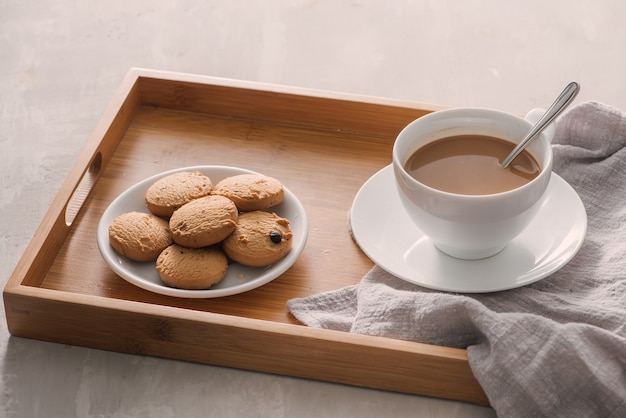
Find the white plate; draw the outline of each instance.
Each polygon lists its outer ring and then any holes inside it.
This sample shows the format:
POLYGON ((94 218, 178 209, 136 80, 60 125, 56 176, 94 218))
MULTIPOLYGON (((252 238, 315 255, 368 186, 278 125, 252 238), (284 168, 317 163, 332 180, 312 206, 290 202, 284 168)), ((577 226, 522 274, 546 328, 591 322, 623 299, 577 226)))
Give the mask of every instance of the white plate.
POLYGON ((369 179, 361 188, 354 200, 350 215, 351 226, 354 239, 367 256, 382 268, 397 277, 424 287, 437 290, 467 293, 478 293, 499 291, 520 287, 542 279, 564 266, 578 251, 585 237, 587 226, 587 217, 582 201, 572 187, 559 176, 553 173, 547 192, 546 198, 539 212, 530 225, 498 254, 486 259, 469 261, 453 258, 439 251, 432 242, 409 218, 401 205, 391 166, 387 166, 369 179))
POLYGON ((286 188, 283 202, 269 210, 289 220, 293 233, 293 246, 291 251, 277 263, 266 267, 249 267, 234 263, 230 264, 227 274, 221 282, 206 290, 187 290, 168 287, 160 279, 154 262, 136 262, 119 255, 110 246, 108 236, 108 228, 114 219, 121 214, 132 211, 149 213, 145 204, 144 195, 150 185, 160 178, 176 172, 197 170, 210 177, 214 184, 226 177, 254 172, 240 168, 223 166, 196 166, 182 168, 162 173, 146 179, 129 188, 115 199, 104 212, 100 220, 97 231, 97 241, 99 249, 104 259, 117 274, 129 282, 143 289, 169 296, 189 298, 210 298, 228 296, 248 291, 270 282, 291 267, 303 250, 308 236, 308 222, 304 208, 295 195, 286 188))

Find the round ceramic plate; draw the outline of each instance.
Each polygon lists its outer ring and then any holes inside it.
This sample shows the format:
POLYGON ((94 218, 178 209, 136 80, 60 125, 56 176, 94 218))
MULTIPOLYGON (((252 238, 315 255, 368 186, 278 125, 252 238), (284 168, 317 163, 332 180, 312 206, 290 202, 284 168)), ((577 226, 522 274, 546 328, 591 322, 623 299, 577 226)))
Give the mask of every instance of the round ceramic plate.
POLYGON ((289 220, 293 233, 293 246, 291 251, 277 263, 264 267, 249 267, 231 262, 226 276, 221 282, 206 290, 187 290, 168 287, 161 281, 155 266, 155 262, 135 262, 116 253, 109 244, 108 228, 114 219, 121 214, 132 211, 149 213, 145 204, 144 196, 149 186, 159 179, 176 172, 197 170, 210 177, 214 184, 226 177, 254 172, 240 168, 223 166, 194 166, 164 172, 144 180, 129 188, 115 199, 104 212, 98 225, 97 234, 97 243, 102 256, 107 263, 120 277, 139 287, 157 293, 176 297, 193 298, 210 298, 228 296, 252 290, 271 281, 289 269, 303 251, 308 235, 308 222, 304 208, 295 195, 286 188, 283 202, 279 205, 272 207, 271 211, 289 220))
POLYGON ((570 261, 580 248, 586 235, 587 219, 583 204, 578 195, 568 183, 554 173, 546 193, 546 197, 537 215, 530 225, 497 255, 481 260, 463 260, 451 257, 438 250, 432 242, 410 219, 402 206, 395 183, 392 166, 387 166, 369 179, 361 188, 354 200, 350 215, 350 221, 354 239, 368 257, 386 271, 402 279, 430 289, 467 293, 479 293, 499 291, 520 287, 542 279, 556 271, 570 261))

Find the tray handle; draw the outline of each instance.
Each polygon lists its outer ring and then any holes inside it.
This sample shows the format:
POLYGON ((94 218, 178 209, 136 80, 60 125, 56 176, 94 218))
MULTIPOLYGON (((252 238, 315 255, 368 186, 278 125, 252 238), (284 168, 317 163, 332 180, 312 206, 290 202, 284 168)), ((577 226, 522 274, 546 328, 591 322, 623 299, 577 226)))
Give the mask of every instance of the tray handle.
POLYGON ((65 208, 65 223, 68 227, 71 226, 84 203, 88 197, 96 182, 100 174, 102 167, 102 152, 97 152, 84 172, 77 186, 74 190, 65 208))

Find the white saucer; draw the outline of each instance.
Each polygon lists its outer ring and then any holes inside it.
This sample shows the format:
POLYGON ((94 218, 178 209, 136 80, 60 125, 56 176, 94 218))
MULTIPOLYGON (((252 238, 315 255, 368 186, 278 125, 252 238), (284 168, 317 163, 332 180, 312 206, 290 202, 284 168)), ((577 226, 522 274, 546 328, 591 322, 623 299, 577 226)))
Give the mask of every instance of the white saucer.
POLYGON ((354 200, 350 214, 352 232, 356 242, 368 257, 382 268, 397 277, 424 287, 437 290, 467 293, 480 293, 506 290, 524 286, 544 278, 564 266, 579 250, 584 240, 587 227, 586 211, 578 195, 566 181, 554 173, 548 186, 546 198, 536 217, 528 227, 498 254, 486 259, 469 261, 453 258, 439 251, 434 245, 410 219, 403 209, 394 180, 393 167, 387 166, 374 175, 362 186, 354 200))
POLYGON ((296 260, 303 250, 308 236, 308 222, 304 208, 295 195, 285 187, 284 201, 270 210, 289 220, 293 233, 293 247, 285 257, 273 265, 265 267, 249 267, 231 262, 226 276, 221 282, 206 290, 187 290, 168 287, 161 281, 155 266, 155 262, 135 262, 117 254, 109 244, 108 227, 116 217, 123 213, 133 211, 149 213, 145 204, 144 195, 149 186, 158 179, 175 172, 197 170, 209 176, 214 184, 225 177, 254 172, 240 168, 221 166, 194 166, 164 172, 144 180, 131 187, 117 197, 104 212, 98 225, 97 234, 97 243, 102 256, 109 266, 122 278, 139 287, 160 294, 188 298, 210 298, 228 296, 252 290, 271 281, 286 271, 296 260))

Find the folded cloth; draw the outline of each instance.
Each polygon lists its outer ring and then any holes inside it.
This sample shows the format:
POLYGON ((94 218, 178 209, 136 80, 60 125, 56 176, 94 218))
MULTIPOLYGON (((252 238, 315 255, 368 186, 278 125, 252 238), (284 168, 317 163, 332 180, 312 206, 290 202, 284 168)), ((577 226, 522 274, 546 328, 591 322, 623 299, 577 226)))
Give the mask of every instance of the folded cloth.
POLYGON ((289 311, 305 325, 467 349, 469 365, 497 414, 504 417, 626 417, 626 114, 615 108, 598 102, 585 102, 570 109, 557 120, 553 144, 554 168, 579 194, 588 214, 587 236, 578 254, 563 268, 545 279, 521 288, 495 293, 465 295, 429 290, 399 279, 376 266, 364 276, 358 285, 288 301, 289 311))

